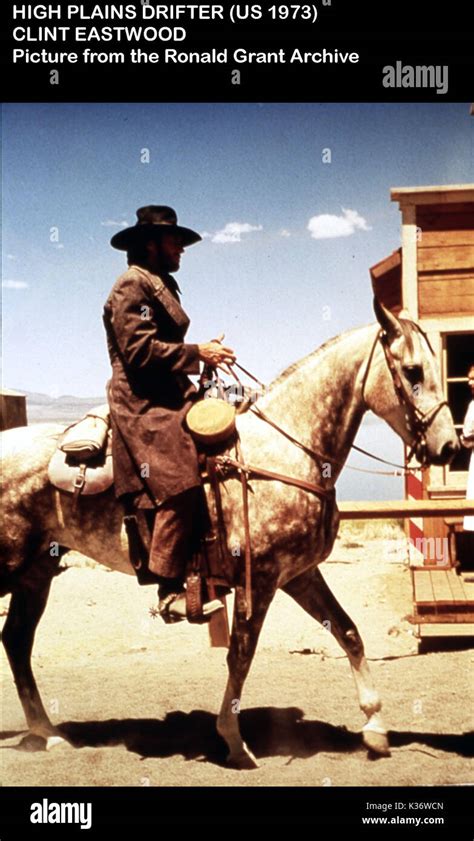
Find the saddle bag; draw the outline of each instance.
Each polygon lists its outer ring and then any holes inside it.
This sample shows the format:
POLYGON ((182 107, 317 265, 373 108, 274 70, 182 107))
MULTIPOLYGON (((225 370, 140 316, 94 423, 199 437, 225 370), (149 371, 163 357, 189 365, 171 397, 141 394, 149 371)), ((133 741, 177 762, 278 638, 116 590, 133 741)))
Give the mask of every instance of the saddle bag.
POLYGON ((106 404, 88 412, 79 422, 68 427, 62 436, 48 466, 48 476, 51 483, 59 489, 73 494, 77 498, 79 494, 91 495, 103 492, 113 484, 113 469, 111 439, 111 430, 109 426, 109 410, 106 404))
POLYGON ((80 421, 69 426, 63 435, 60 446, 62 451, 73 456, 78 461, 87 461, 97 455, 105 448, 107 436, 110 424, 110 416, 108 404, 104 404, 88 412, 80 421))

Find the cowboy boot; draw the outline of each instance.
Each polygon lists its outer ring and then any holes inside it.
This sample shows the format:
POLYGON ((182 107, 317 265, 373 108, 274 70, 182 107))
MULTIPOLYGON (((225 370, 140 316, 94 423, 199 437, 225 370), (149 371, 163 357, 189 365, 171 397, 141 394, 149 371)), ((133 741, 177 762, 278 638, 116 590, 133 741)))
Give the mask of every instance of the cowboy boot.
MULTIPOLYGON (((158 613, 166 624, 171 624, 188 619, 187 618, 186 592, 181 583, 177 583, 174 579, 170 579, 168 583, 159 585, 158 592, 159 600, 158 609, 158 613)), ((202 609, 203 618, 201 622, 208 622, 213 614, 224 608, 223 604, 219 599, 215 599, 203 604, 202 609)))

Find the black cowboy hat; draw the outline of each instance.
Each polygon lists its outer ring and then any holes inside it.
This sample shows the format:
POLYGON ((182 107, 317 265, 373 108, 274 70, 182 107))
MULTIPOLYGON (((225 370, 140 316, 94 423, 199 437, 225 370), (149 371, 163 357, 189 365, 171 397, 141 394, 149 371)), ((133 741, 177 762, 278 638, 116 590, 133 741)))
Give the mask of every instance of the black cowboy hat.
POLYGON ((111 239, 110 244, 115 248, 126 251, 140 239, 147 235, 155 236, 165 231, 176 233, 181 236, 183 246, 188 246, 197 242, 203 238, 197 232, 177 224, 177 214, 171 207, 151 205, 140 208, 136 211, 137 221, 135 225, 118 232, 111 239))

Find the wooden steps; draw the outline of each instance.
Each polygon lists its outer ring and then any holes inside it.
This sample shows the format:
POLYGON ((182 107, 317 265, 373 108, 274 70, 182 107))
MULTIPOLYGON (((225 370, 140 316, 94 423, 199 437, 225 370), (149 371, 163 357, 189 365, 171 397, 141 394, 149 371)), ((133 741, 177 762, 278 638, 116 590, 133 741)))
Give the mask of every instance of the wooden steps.
POLYGON ((415 612, 414 621, 418 623, 457 623, 474 622, 474 573, 464 573, 459 576, 453 568, 444 569, 419 567, 411 569, 413 587, 415 612))
POLYGON ((419 631, 417 635, 419 639, 436 639, 448 637, 455 639, 463 639, 467 638, 469 640, 474 639, 474 624, 468 622, 447 624, 441 621, 438 623, 423 623, 419 625, 419 631))

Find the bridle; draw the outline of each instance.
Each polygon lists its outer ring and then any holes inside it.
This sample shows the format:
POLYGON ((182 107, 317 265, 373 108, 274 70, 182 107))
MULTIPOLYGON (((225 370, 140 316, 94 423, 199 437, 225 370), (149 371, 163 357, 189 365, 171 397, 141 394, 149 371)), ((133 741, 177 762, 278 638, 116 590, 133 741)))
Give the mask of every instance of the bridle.
MULTIPOLYGON (((314 494, 321 500, 321 506, 329 504, 329 511, 333 511, 335 499, 335 489, 245 463, 241 449, 240 438, 237 431, 235 444, 237 457, 233 458, 227 454, 208 456, 206 462, 206 472, 215 494, 218 527, 219 536, 225 533, 219 484, 219 478, 237 472, 241 482, 245 541, 245 584, 246 618, 250 618, 252 614, 252 565, 248 497, 249 490, 248 481, 253 475, 259 479, 275 480, 301 489, 314 494)), ((414 404, 398 372, 389 344, 387 333, 382 329, 377 332, 368 360, 362 383, 362 398, 364 402, 365 387, 377 345, 380 340, 397 397, 404 410, 407 427, 413 434, 414 438, 407 461, 415 452, 423 467, 427 463, 426 453, 427 449, 426 432, 442 407, 448 405, 446 400, 441 401, 424 414, 414 404)), ((276 423, 256 406, 251 406, 250 411, 267 423, 307 454, 319 461, 324 455, 305 445, 276 423)), ((237 363, 233 363, 262 387, 260 381, 237 363)), ((428 339, 419 326, 415 325, 425 338, 432 353, 432 349, 428 339)), ((240 384, 240 381, 230 365, 227 365, 230 371, 240 384)), ((332 463, 341 463, 331 458, 326 459, 332 463)), ((221 536, 218 544, 222 546, 221 536)))
MULTIPOLYGON (((422 412, 414 403, 408 390, 403 382, 397 369, 395 359, 390 348, 388 333, 381 327, 377 332, 369 355, 362 382, 361 394, 363 403, 369 409, 365 396, 366 385, 378 343, 382 345, 386 362, 390 373, 397 398, 404 411, 404 415, 407 428, 413 436, 411 447, 407 455, 405 466, 396 464, 373 454, 353 444, 351 448, 377 461, 396 467, 406 473, 421 469, 406 466, 415 453, 423 470, 428 465, 426 433, 443 406, 450 406, 446 400, 440 401, 426 412, 422 412)), ((253 414, 268 424, 314 459, 332 463, 343 467, 345 463, 340 461, 305 445, 274 421, 256 405, 250 406, 250 400, 247 406, 253 414)), ((265 390, 266 386, 250 372, 238 363, 234 362, 226 367, 241 387, 243 385, 234 370, 234 366, 238 368, 265 390)), ((415 321, 410 323, 423 337, 434 357, 434 351, 427 335, 415 321)))
MULTIPOLYGON (((365 388, 377 344, 380 340, 384 352, 384 356, 391 376, 393 385, 399 404, 403 408, 406 425, 409 432, 414 437, 406 459, 408 464, 415 453, 422 467, 428 464, 426 434, 442 407, 449 405, 446 400, 440 401, 424 413, 416 406, 397 369, 396 362, 391 350, 388 335, 385 330, 381 329, 377 333, 369 357, 362 384, 362 398, 367 406, 365 399, 365 388)), ((434 352, 428 337, 419 325, 414 322, 410 322, 415 329, 423 336, 433 356, 434 352)))

